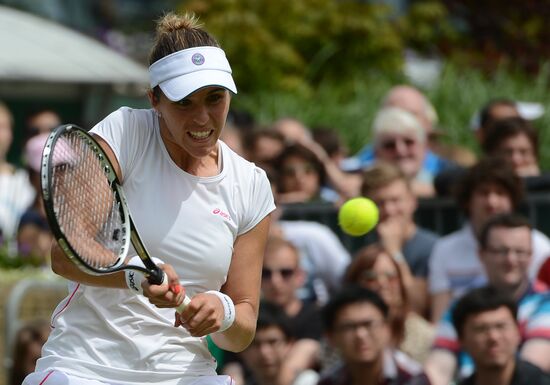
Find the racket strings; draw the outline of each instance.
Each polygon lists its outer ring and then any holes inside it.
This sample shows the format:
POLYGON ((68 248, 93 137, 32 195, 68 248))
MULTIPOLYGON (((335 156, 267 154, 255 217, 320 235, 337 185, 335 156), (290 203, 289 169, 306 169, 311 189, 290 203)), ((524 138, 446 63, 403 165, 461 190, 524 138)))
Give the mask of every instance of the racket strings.
POLYGON ((68 242, 83 261, 92 267, 99 269, 115 266, 119 261, 119 257, 125 244, 124 224, 120 204, 104 172, 105 163, 100 160, 97 154, 84 138, 73 132, 69 132, 59 139, 52 151, 54 165, 52 178, 53 184, 53 189, 52 197, 54 209, 59 224, 68 242))

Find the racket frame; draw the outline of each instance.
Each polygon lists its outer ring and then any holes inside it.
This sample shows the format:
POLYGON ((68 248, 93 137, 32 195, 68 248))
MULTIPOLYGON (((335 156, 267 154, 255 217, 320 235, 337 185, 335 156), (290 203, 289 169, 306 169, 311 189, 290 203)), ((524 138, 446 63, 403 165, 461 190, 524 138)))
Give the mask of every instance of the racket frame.
POLYGON ((145 274, 150 284, 161 284, 164 279, 164 273, 152 260, 134 225, 124 193, 114 169, 108 157, 96 140, 87 132, 75 124, 67 124, 58 127, 50 134, 43 149, 41 169, 41 191, 45 209, 50 227, 58 244, 68 258, 82 270, 92 275, 110 274, 125 270, 135 270, 145 274), (120 205, 119 209, 123 223, 122 234, 124 238, 122 250, 119 254, 119 260, 112 267, 104 268, 98 268, 89 264, 81 258, 65 236, 58 222, 51 193, 53 187, 52 183, 53 163, 52 150, 58 139, 68 132, 73 133, 81 137, 93 151, 98 160, 102 163, 102 169, 120 205), (144 264, 145 268, 138 266, 125 264, 125 259, 129 251, 130 241, 136 252, 144 264))

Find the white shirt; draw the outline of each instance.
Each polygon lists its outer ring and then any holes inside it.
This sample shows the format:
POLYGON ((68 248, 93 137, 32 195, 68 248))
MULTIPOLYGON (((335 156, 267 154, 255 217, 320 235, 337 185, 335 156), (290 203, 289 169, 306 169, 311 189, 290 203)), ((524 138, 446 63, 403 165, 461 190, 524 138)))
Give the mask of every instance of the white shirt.
MULTIPOLYGON (((219 140, 220 174, 210 177, 198 177, 184 172, 172 161, 161 139, 157 117, 152 110, 136 110, 121 107, 91 130, 109 144, 120 164, 124 181, 123 186, 134 221, 149 253, 174 267, 189 296, 209 290, 219 290, 225 281, 232 256, 235 239, 255 226, 275 208, 270 186, 264 171, 239 156, 219 140)), ((151 305, 145 297, 132 295, 129 290, 100 288, 70 283, 71 294, 58 306, 52 318, 52 333, 43 350, 43 357, 37 362, 37 370, 56 369, 71 374, 107 382, 118 382, 131 385, 152 384, 176 385, 198 376, 215 374, 215 363, 207 348, 206 339, 191 337, 183 327, 173 328, 174 309, 158 309, 151 305)))
MULTIPOLYGON (((468 290, 474 288, 479 287, 487 283, 486 273, 478 255, 478 243, 471 226, 466 223, 462 228, 439 239, 434 245, 429 262, 429 290, 431 294, 437 294, 442 292, 451 291, 453 298, 458 298, 468 290)), ((550 240, 538 230, 532 230, 533 255, 529 273, 530 277, 534 279, 541 264, 550 254, 550 240)))

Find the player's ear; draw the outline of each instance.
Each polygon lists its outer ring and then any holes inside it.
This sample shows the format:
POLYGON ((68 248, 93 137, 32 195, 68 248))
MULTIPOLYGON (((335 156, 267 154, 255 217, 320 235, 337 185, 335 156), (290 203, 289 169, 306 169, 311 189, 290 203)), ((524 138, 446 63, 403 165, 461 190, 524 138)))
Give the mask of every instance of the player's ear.
POLYGON ((151 89, 147 91, 147 95, 151 105, 154 107, 155 107, 158 105, 159 101, 158 93, 151 89))

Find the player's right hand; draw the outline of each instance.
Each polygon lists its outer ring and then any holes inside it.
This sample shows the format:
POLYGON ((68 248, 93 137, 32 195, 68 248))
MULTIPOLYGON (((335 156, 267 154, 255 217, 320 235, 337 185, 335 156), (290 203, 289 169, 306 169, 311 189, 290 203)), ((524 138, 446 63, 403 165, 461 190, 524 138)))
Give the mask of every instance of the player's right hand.
POLYGON ((179 279, 173 267, 168 264, 159 264, 159 267, 165 272, 165 279, 161 285, 154 285, 146 281, 142 282, 143 295, 148 298, 150 303, 160 308, 174 308, 180 305, 183 301, 185 297, 185 289, 180 284, 179 279))

